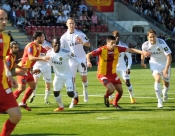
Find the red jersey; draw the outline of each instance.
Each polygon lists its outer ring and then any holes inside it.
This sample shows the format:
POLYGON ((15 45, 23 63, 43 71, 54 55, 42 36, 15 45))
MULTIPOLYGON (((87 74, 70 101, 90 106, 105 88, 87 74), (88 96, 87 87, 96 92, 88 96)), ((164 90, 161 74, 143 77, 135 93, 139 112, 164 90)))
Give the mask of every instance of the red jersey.
POLYGON ((118 62, 119 53, 121 52, 125 52, 127 48, 123 47, 116 46, 113 50, 108 50, 107 46, 106 45, 104 46, 99 48, 93 51, 92 50, 92 54, 93 56, 97 56, 99 57, 98 62, 98 76, 102 75, 103 76, 109 76, 115 74, 116 74, 116 66, 118 62))
POLYGON ((14 55, 10 52, 8 56, 6 56, 6 61, 8 68, 9 66, 10 72, 12 70, 15 64, 16 56, 17 55, 14 55))
POLYGON ((39 56, 41 51, 46 50, 40 45, 38 45, 33 42, 32 42, 27 45, 26 46, 24 50, 24 55, 23 53, 22 59, 19 63, 19 66, 26 68, 32 68, 32 67, 35 63, 37 61, 33 61, 29 60, 29 55, 31 55, 35 57, 38 57, 39 56))
POLYGON ((0 34, 0 67, 1 65, 0 70, 0 92, 2 88, 3 89, 8 89, 9 87, 8 81, 7 79, 6 72, 4 66, 5 62, 6 64, 5 57, 9 54, 10 38, 7 34, 6 34, 2 32, 2 34, 0 34))

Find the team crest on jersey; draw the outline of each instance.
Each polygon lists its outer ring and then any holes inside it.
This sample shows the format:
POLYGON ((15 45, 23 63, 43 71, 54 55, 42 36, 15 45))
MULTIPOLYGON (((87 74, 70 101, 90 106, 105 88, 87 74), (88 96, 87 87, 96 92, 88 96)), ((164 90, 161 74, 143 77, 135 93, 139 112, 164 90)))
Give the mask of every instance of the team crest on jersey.
POLYGON ((73 58, 75 56, 72 52, 71 55, 73 58))
POLYGON ((160 51, 160 48, 157 48, 157 51, 160 51))
POLYGON ((89 38, 85 37, 86 40, 89 40, 87 39, 89 38))
POLYGON ((59 59, 61 62, 63 58, 61 57, 59 59))
POLYGON ((167 51, 169 50, 168 47, 165 47, 164 50, 167 51))

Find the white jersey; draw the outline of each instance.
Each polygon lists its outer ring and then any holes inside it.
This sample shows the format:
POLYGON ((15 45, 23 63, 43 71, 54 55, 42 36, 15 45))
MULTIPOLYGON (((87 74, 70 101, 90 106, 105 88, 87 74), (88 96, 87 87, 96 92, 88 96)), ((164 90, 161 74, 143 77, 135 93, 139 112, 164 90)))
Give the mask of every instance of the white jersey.
MULTIPOLYGON (((33 67, 33 69, 38 69, 42 68, 42 67, 47 65, 48 62, 44 61, 36 61, 36 62, 33 67)), ((51 44, 45 40, 43 44, 42 45, 43 48, 47 48, 48 47, 52 48, 51 44)), ((46 56, 46 53, 48 52, 40 52, 40 56, 43 56, 41 57, 46 56)), ((48 66, 49 66, 49 65, 48 64, 48 66)))
MULTIPOLYGON (((126 69, 130 69, 132 64, 132 58, 130 53, 128 52, 121 52, 119 55, 118 61, 116 69, 118 70, 122 70, 126 71, 126 69), (127 58, 128 62, 128 66, 126 66, 126 62, 124 58, 125 58, 125 54, 126 55, 128 59, 127 58)), ((119 44, 117 46, 125 47, 128 48, 128 46, 124 43, 120 41, 119 40, 119 44)))
MULTIPOLYGON (((83 43, 85 43, 89 42, 89 40, 84 33, 80 31, 75 29, 74 32, 75 33, 70 34, 70 33, 67 29, 67 32, 66 32, 62 35, 60 40, 61 46, 61 47, 69 49, 81 62, 86 62, 86 54, 84 50, 83 45, 76 42, 76 38, 79 37, 82 39, 83 43)), ((71 60, 70 62, 71 66, 73 64, 78 64, 76 63, 71 60)))
POLYGON ((54 70, 56 76, 62 75, 66 75, 71 74, 72 76, 71 70, 70 72, 69 59, 73 59, 74 60, 78 63, 81 63, 75 55, 70 51, 64 48, 60 48, 60 51, 57 53, 55 53, 53 49, 49 50, 47 54, 46 55, 46 56, 50 56, 50 58, 49 63, 53 66, 53 70, 54 70))
POLYGON ((143 51, 147 51, 151 53, 150 62, 149 60, 150 65, 150 69, 153 70, 163 70, 165 68, 167 59, 167 57, 165 57, 169 54, 171 54, 171 50, 170 49, 164 40, 159 38, 156 38, 156 43, 155 45, 151 45, 149 41, 144 42, 142 45, 142 49, 143 51))

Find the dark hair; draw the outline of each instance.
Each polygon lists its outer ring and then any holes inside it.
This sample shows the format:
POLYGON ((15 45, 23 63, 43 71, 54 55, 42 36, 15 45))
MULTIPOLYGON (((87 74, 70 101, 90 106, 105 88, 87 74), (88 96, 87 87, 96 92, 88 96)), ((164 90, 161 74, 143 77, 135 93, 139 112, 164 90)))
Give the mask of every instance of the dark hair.
POLYGON ((14 48, 13 47, 14 44, 18 44, 18 42, 17 41, 13 41, 11 42, 10 43, 10 48, 14 48))
POLYGON ((111 35, 112 36, 108 36, 107 38, 107 42, 111 40, 116 40, 116 38, 115 37, 111 35))
POLYGON ((36 37, 40 37, 44 34, 43 33, 42 31, 35 31, 33 35, 33 39, 36 40, 38 38, 36 37))

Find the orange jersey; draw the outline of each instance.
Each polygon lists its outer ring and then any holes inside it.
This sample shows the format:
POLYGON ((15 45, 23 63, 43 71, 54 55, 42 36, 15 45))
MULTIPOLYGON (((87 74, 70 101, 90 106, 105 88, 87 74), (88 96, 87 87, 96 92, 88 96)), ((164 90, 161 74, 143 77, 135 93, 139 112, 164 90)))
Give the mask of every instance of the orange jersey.
POLYGON ((22 59, 19 63, 19 66, 26 68, 32 68, 32 67, 35 63, 37 61, 33 61, 29 60, 29 55, 31 55, 35 57, 38 57, 40 54, 41 50, 46 50, 40 45, 38 45, 33 42, 32 42, 27 45, 26 46, 24 50, 24 55, 23 53, 22 59))
POLYGON ((4 64, 6 63, 5 58, 9 53, 10 39, 10 37, 6 34, 2 32, 2 34, 0 34, 0 67, 1 65, 0 70, 0 91, 1 89, 5 89, 9 88, 9 86, 7 78, 5 69, 4 64))
POLYGON ((99 57, 98 62, 98 75, 109 76, 115 74, 116 74, 116 65, 118 62, 119 53, 121 52, 125 52, 126 50, 126 48, 124 47, 119 47, 117 46, 113 49, 115 50, 108 50, 107 46, 102 46, 104 47, 101 47, 93 51, 92 50, 92 54, 93 56, 97 56, 99 57))
POLYGON ((6 56, 6 60, 7 66, 8 66, 10 70, 12 70, 15 64, 16 56, 11 53, 10 52, 8 56, 6 56))

